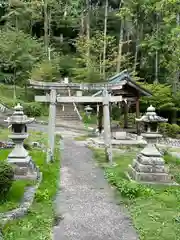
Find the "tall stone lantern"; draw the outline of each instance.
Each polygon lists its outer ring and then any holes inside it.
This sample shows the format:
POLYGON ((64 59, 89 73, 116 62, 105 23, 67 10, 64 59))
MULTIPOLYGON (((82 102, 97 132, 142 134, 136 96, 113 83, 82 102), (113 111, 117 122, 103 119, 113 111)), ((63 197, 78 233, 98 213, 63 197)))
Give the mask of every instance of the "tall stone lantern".
POLYGON ((143 150, 137 155, 136 159, 134 159, 132 165, 129 165, 128 177, 133 180, 137 181, 138 182, 150 183, 163 184, 173 184, 173 182, 171 178, 168 173, 168 169, 166 168, 164 160, 162 155, 156 147, 157 139, 161 137, 161 136, 158 132, 158 124, 162 122, 167 122, 167 119, 161 117, 156 114, 155 109, 152 105, 151 106, 147 108, 147 112, 140 119, 136 119, 137 122, 143 123, 146 128, 146 132, 142 135, 145 139, 147 142, 147 144, 143 150))
POLYGON ((8 156, 7 161, 13 166, 15 173, 15 178, 30 179, 34 179, 38 178, 38 174, 39 172, 29 155, 28 151, 24 148, 23 144, 24 140, 28 137, 27 128, 26 124, 30 123, 34 121, 34 118, 28 118, 25 114, 24 116, 23 107, 19 104, 17 104, 14 108, 14 112, 10 118, 9 116, 5 122, 8 122, 8 125, 11 126, 11 130, 12 132, 8 137, 14 142, 15 146, 11 153, 8 156))

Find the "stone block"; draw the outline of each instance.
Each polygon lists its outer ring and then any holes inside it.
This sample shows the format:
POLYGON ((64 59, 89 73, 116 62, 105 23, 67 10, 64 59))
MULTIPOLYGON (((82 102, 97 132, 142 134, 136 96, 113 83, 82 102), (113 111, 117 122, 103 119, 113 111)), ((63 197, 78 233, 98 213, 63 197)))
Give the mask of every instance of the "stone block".
POLYGON ((113 132, 112 135, 113 138, 119 140, 127 139, 127 133, 125 132, 113 132))
POLYGON ((31 158, 29 162, 13 161, 15 160, 11 161, 8 161, 12 166, 14 170, 15 175, 15 179, 37 179, 38 177, 38 170, 35 165, 32 161, 31 158))
POLYGON ((137 155, 137 161, 142 164, 145 165, 164 165, 164 161, 162 157, 154 157, 150 156, 150 157, 144 155, 140 153, 140 154, 137 155))
POLYGON ((130 177, 130 178, 138 182, 150 183, 163 184, 171 184, 173 183, 171 177, 172 176, 170 176, 166 173, 156 173, 152 172, 154 173, 137 172, 130 164, 128 173, 130 177))
POLYGON ((167 171, 164 165, 153 164, 155 165, 149 164, 150 165, 146 164, 147 165, 142 164, 135 159, 133 162, 132 166, 135 170, 135 171, 139 172, 148 173, 166 173, 167 171))

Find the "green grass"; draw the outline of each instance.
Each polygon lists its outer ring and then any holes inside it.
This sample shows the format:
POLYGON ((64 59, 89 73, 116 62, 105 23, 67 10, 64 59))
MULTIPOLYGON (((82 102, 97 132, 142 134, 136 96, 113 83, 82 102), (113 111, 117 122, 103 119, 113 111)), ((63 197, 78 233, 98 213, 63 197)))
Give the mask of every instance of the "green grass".
POLYGON ((19 239, 24 240, 29 239, 38 240, 42 239, 43 240, 51 240, 51 233, 52 225, 54 217, 53 204, 53 199, 55 195, 57 188, 57 182, 59 174, 59 149, 56 149, 55 158, 55 162, 50 164, 46 164, 46 156, 44 152, 38 151, 33 151, 32 156, 35 161, 40 168, 43 174, 43 180, 37 193, 33 204, 27 216, 19 220, 16 220, 10 223, 3 229, 3 233, 6 240, 10 240, 19 239))
POLYGON ((4 128, 0 127, 0 139, 1 141, 5 141, 10 140, 8 138, 8 134, 10 134, 10 130, 8 128, 4 128))
POLYGON ((31 186, 32 184, 32 182, 27 180, 18 180, 14 181, 12 186, 5 200, 0 198, 0 213, 6 212, 14 209, 18 207, 21 200, 24 194, 26 187, 31 186))
POLYGON ((42 121, 48 122, 48 116, 40 116, 36 118, 37 120, 42 121))
POLYGON ((83 141, 87 140, 88 137, 89 139, 88 135, 80 135, 82 136, 78 136, 73 139, 76 141, 83 141))
POLYGON ((174 148, 169 148, 167 149, 171 152, 175 152, 180 153, 180 148, 176 148, 172 147, 174 148))
MULTIPOLYGON (((0 213, 9 211, 14 209, 18 207, 21 200, 24 194, 26 187, 31 186, 33 183, 33 181, 27 180, 18 180, 14 181, 11 188, 6 197, 6 199, 2 199, 0 195, 0 213)), ((0 161, 4 161, 7 159, 8 155, 9 154, 11 150, 7 149, 0 149, 0 161)))
MULTIPOLYGON (((3 229, 4 239, 7 240, 12 240, 16 239, 23 240, 29 239, 38 240, 46 240, 51 239, 51 233, 53 221, 54 219, 53 202, 57 189, 57 183, 59 179, 59 154, 58 137, 56 141, 55 158, 55 162, 47 164, 46 161, 46 154, 40 150, 31 150, 30 154, 35 162, 40 168, 40 169, 43 174, 43 179, 41 184, 36 194, 35 199, 31 208, 28 214, 21 219, 9 222, 3 229)), ((7 197, 6 201, 0 207, 0 213, 3 208, 3 211, 10 210, 17 206, 24 192, 24 188, 31 183, 24 181, 15 181, 7 197)), ((34 141, 47 142, 47 134, 33 132, 33 133, 30 137, 34 141)), ((0 150, 0 160, 6 159, 10 150, 0 150)), ((5 137, 7 137, 6 130, 2 131, 5 137)))
MULTIPOLYGON (((141 240, 180 240, 180 190, 179 186, 169 186, 143 185, 128 181, 126 177, 125 172, 132 160, 135 156, 135 152, 130 152, 119 154, 119 153, 114 156, 114 162, 116 162, 116 166, 110 167, 105 162, 105 156, 103 150, 95 150, 94 155, 100 165, 104 168, 106 177, 110 184, 114 185, 117 190, 116 196, 120 205, 123 202, 128 208, 133 220, 134 225, 138 232, 141 240)), ((168 155, 165 156, 165 161, 170 168, 170 172, 174 177, 177 182, 180 183, 180 161, 168 155)))
POLYGON ((40 142, 40 143, 45 145, 46 147, 48 143, 48 138, 47 133, 43 132, 29 131, 28 130, 29 135, 28 140, 27 138, 26 142, 40 142))
MULTIPOLYGON (((28 132, 29 136, 25 141, 25 143, 36 142, 40 142, 40 143, 45 145, 45 147, 46 145, 47 147, 48 139, 47 133, 34 131, 33 130, 29 130, 28 132)), ((10 141, 10 138, 9 140, 8 136, 11 132, 11 130, 6 128, 0 127, 0 140, 3 141, 10 141)), ((1 158, 1 154, 0 156, 1 158)))

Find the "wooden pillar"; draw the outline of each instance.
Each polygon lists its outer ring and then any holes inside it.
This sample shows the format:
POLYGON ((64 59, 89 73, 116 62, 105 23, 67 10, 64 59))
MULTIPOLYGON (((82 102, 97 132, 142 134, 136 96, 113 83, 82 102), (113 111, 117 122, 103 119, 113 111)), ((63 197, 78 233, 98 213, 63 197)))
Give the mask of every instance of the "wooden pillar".
POLYGON ((124 128, 127 129, 128 127, 128 114, 129 108, 128 103, 125 102, 124 105, 124 128))
POLYGON ((104 127, 104 137, 105 151, 106 157, 109 162, 112 163, 112 153, 111 136, 110 120, 109 103, 109 95, 107 90, 104 90, 103 93, 103 111, 104 127))
POLYGON ((54 153, 55 139, 55 132, 56 116, 56 90, 54 89, 53 88, 50 92, 50 98, 49 113, 48 130, 48 147, 47 162, 52 161, 54 157, 54 153))
POLYGON ((101 103, 99 106, 98 119, 98 127, 99 133, 101 133, 103 128, 103 106, 101 103))
MULTIPOLYGON (((139 97, 137 97, 136 102, 136 118, 139 118, 140 114, 139 100, 139 97)), ((140 135, 140 126, 138 122, 136 122, 137 135, 140 135)))

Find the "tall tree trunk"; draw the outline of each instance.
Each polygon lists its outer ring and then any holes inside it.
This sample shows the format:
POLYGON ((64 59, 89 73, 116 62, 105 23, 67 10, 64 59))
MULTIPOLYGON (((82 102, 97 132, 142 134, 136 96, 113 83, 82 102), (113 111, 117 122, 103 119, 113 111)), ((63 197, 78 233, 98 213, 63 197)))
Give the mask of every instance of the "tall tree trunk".
POLYGON ((136 43, 135 50, 134 63, 134 69, 133 67, 134 72, 136 72, 137 64, 138 57, 139 43, 139 32, 138 35, 135 45, 136 43))
MULTIPOLYGON (((123 34, 124 22, 124 18, 121 18, 119 33, 119 37, 118 52, 117 61, 116 72, 119 73, 120 71, 121 65, 122 49, 124 36, 123 34)), ((122 1, 124 0, 120 1, 119 8, 119 12, 123 6, 124 2, 122 1)))
POLYGON ((48 22, 48 0, 44 0, 44 40, 45 50, 48 56, 49 37, 48 30, 49 25, 48 22))
POLYGON ((130 50, 130 33, 128 28, 127 32, 128 30, 127 35, 127 51, 129 54, 130 50))
POLYGON ((99 65, 100 77, 102 73, 102 56, 101 58, 102 53, 100 51, 99 60, 99 65))
POLYGON ((158 83, 159 82, 158 77, 158 59, 159 57, 158 50, 156 50, 155 57, 155 78, 154 83, 158 83))
MULTIPOLYGON (((144 59, 143 54, 143 49, 141 49, 140 53, 140 57, 139 60, 140 58, 139 63, 139 70, 140 72, 143 64, 143 57, 144 59)), ((144 38, 144 25, 142 21, 141 28, 141 32, 140 36, 141 42, 144 38)))
POLYGON ((13 80, 13 86, 14 84, 13 89, 13 95, 14 103, 15 105, 16 97, 16 70, 14 67, 13 80))
MULTIPOLYGON (((159 71, 159 62, 158 64, 159 60, 159 54, 158 50, 156 50, 155 55, 155 78, 154 83, 159 83, 159 77, 158 79, 159 71)), ((156 15, 156 40, 158 40, 159 34, 159 18, 157 13, 156 15)))
POLYGON ((51 10, 49 10, 49 13, 48 20, 49 18, 48 23, 48 34, 49 42, 50 44, 51 34, 51 10))
POLYGON ((84 30, 84 13, 82 9, 81 18, 81 24, 80 33, 83 37, 85 31, 84 30))
POLYGON ((108 10, 108 0, 106 0, 105 7, 105 11, 104 26, 104 41, 103 56, 103 80, 107 79, 106 78, 106 55, 107 41, 106 36, 107 38, 107 26, 108 10))
POLYGON ((86 32, 87 48, 87 66, 89 70, 90 51, 90 12, 89 14, 90 7, 89 0, 86 0, 86 6, 87 10, 86 15, 86 32))
POLYGON ((121 19, 120 29, 119 33, 119 37, 118 52, 117 63, 117 67, 116 72, 119 73, 121 68, 121 64, 122 50, 124 36, 122 35, 124 35, 123 32, 124 23, 124 19, 121 19))
POLYGON ((139 26, 138 17, 136 14, 136 32, 137 34, 135 42, 135 48, 134 61, 134 65, 133 69, 134 73, 136 72, 138 57, 139 45, 140 37, 140 33, 139 26))
POLYGON ((142 23, 138 23, 138 21, 136 26, 137 32, 137 36, 135 49, 134 64, 134 68, 133 66, 134 74, 137 70, 137 65, 139 65, 138 62, 138 57, 140 52, 139 49, 140 51, 139 47, 140 43, 143 38, 143 34, 144 28, 143 21, 142 23))
MULTIPOLYGON (((175 96, 177 92, 177 84, 179 81, 180 74, 179 67, 178 65, 177 68, 174 78, 172 86, 172 90, 173 96, 175 96)), ((177 123, 177 112, 174 108, 172 115, 172 123, 177 123)), ((178 28, 180 25, 180 14, 178 13, 176 17, 176 24, 178 28)))

